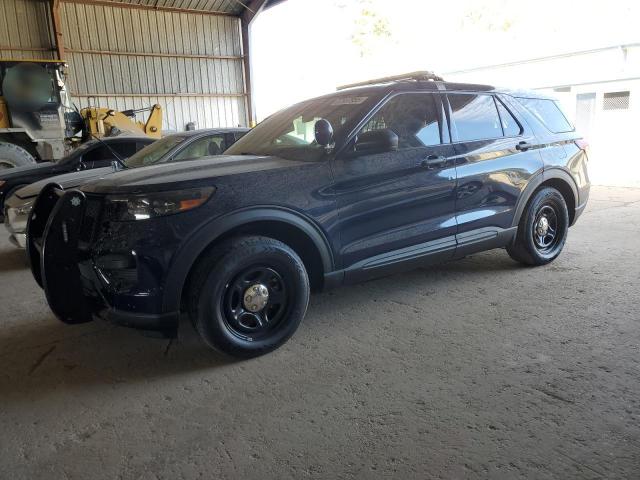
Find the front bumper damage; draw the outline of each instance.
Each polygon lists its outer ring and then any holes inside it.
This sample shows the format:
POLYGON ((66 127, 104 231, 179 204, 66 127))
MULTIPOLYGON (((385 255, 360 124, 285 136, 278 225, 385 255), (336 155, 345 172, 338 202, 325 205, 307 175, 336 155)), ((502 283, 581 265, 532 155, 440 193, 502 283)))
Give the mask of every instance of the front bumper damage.
POLYGON ((150 300, 143 297, 149 293, 119 292, 114 284, 115 275, 134 277, 139 273, 134 260, 129 256, 115 254, 98 256, 90 247, 90 241, 97 233, 100 222, 100 200, 87 197, 83 192, 74 190, 65 193, 53 184, 44 188, 35 203, 27 225, 27 255, 34 278, 43 289, 50 307, 59 320, 71 324, 83 323, 99 318, 124 326, 158 333, 166 337, 174 337, 177 331, 179 312, 148 313, 150 309, 144 309, 145 313, 136 310, 136 305, 150 300))

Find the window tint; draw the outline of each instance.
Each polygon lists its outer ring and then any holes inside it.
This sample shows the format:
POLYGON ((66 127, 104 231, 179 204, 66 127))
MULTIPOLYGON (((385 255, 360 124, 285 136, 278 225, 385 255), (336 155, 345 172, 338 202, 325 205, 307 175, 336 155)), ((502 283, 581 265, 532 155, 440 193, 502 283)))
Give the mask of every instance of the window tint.
POLYGON ((174 160, 186 160, 195 159, 207 156, 220 155, 225 149, 224 134, 207 137, 196 140, 181 151, 174 157, 174 160))
POLYGON ((132 155, 137 151, 135 142, 119 142, 112 145, 111 146, 118 155, 122 158, 127 158, 132 155))
POLYGON ((401 94, 391 99, 373 115, 363 128, 362 132, 388 128, 397 134, 399 139, 398 149, 436 145, 441 143, 439 123, 435 100, 433 94, 401 94))
MULTIPOLYGON (((86 162, 107 161, 106 160, 110 161, 114 159, 112 152, 106 146, 102 145, 86 153, 83 157, 83 161, 86 162)), ((115 144, 109 145, 116 153, 120 154, 120 152, 115 148, 115 144)))
POLYGON ((448 96, 452 111, 452 120, 458 135, 458 141, 468 141, 502 137, 503 133, 495 103, 492 95, 456 94, 449 94, 448 96))
POLYGON ((152 143, 153 142, 145 143, 141 142, 137 142, 136 145, 135 150, 136 152, 144 148, 152 143))
POLYGON ((554 100, 544 99, 519 98, 520 102, 539 120, 552 132, 557 133, 570 131, 574 130, 572 126, 568 121, 554 100))
POLYGON ((521 128, 513 116, 502 103, 500 100, 496 99, 496 102, 498 109, 503 130, 505 136, 518 136, 521 132, 521 128))

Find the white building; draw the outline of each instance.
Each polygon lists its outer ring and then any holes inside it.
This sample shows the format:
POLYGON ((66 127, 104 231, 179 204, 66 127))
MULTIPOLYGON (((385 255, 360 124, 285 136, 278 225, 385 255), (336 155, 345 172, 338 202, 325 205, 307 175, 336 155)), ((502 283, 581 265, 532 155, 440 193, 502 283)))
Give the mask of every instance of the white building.
POLYGON ((450 72, 443 75, 447 81, 469 82, 521 87, 540 90, 555 95, 561 103, 567 115, 590 143, 590 170, 592 181, 599 184, 640 186, 640 155, 633 142, 640 128, 640 43, 635 43, 595 49, 450 72))

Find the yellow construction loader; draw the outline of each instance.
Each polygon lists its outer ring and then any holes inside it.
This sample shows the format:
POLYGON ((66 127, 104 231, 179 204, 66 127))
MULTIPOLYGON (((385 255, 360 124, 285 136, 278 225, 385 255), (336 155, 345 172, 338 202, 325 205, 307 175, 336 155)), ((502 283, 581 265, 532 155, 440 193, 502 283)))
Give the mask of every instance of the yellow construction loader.
POLYGON ((159 139, 162 132, 162 108, 157 104, 147 108, 119 111, 101 107, 89 107, 79 110, 72 108, 65 82, 65 62, 49 60, 26 60, 0 59, 0 169, 29 165, 41 161, 56 161, 64 157, 75 147, 90 138, 126 134, 147 135, 159 139), (135 121, 135 115, 148 111, 147 121, 135 121))

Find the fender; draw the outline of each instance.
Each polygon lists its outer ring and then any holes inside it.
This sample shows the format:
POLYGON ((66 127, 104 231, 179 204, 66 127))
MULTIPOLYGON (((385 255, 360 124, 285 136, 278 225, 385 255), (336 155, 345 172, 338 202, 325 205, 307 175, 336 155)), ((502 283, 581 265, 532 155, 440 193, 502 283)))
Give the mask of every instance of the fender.
POLYGON ((522 213, 533 193, 540 185, 546 181, 553 179, 558 179, 563 181, 569 185, 572 191, 574 198, 574 205, 578 206, 578 192, 576 182, 567 171, 559 167, 545 167, 545 169, 530 180, 520 196, 515 209, 515 213, 512 222, 512 226, 517 227, 519 223, 522 213))
POLYGON ((168 312, 178 311, 180 306, 182 290, 191 269, 199 255, 216 239, 235 228, 258 221, 272 221, 286 223, 297 228, 310 238, 320 253, 323 266, 325 273, 333 271, 334 267, 333 254, 326 237, 320 228, 313 221, 293 210, 287 208, 274 206, 259 206, 246 208, 215 218, 197 230, 180 248, 173 259, 164 288, 163 311, 168 312))

